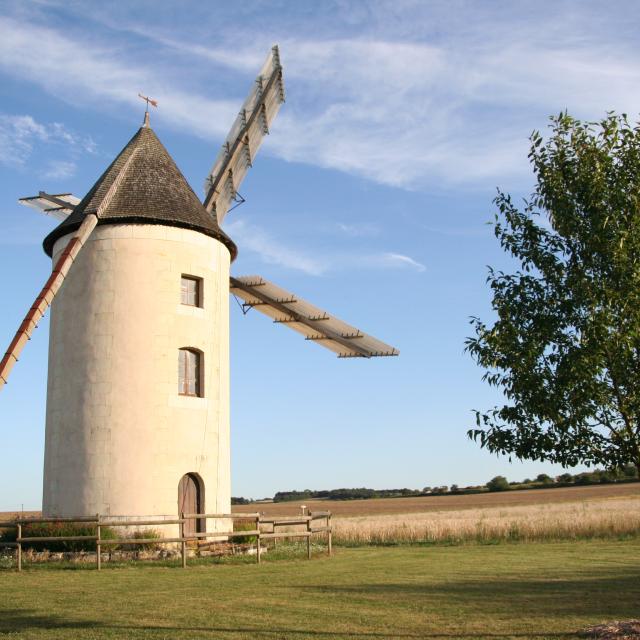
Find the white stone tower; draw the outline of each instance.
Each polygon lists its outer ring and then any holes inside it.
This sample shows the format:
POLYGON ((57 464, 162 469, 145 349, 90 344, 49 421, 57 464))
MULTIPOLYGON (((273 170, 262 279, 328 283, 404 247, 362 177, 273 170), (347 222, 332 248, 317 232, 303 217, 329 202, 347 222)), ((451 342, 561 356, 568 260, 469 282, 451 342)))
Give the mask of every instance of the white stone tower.
POLYGON ((215 214, 208 213, 150 127, 144 124, 70 215, 44 240, 44 249, 55 261, 87 214, 97 214, 98 225, 79 254, 52 306, 49 354, 43 506, 45 516, 72 516, 100 514, 115 516, 175 516, 180 512, 230 512, 229 370, 229 267, 238 250, 218 225, 215 214))

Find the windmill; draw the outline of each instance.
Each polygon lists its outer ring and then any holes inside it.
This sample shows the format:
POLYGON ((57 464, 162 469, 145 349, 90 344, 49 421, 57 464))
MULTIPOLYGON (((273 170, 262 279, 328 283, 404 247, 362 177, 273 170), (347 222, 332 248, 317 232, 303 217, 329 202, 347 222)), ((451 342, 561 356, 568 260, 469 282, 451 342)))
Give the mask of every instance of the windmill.
MULTIPOLYGON (((206 179, 204 200, 200 202, 149 125, 148 98, 145 122, 82 200, 68 193, 42 193, 19 201, 61 221, 42 243, 53 262, 52 273, 19 328, 0 364, 0 388, 5 385, 18 356, 48 307, 52 305, 49 354, 43 508, 46 516, 74 516, 99 513, 115 516, 171 515, 181 511, 228 513, 230 501, 229 432, 229 292, 241 300, 244 311, 254 309, 344 358, 398 355, 399 351, 259 276, 229 276, 229 268, 238 248, 220 226, 229 212, 243 199, 237 192, 284 100, 282 69, 277 45, 269 54, 206 179)), ((203 528, 204 522, 193 521, 193 528, 203 528)))

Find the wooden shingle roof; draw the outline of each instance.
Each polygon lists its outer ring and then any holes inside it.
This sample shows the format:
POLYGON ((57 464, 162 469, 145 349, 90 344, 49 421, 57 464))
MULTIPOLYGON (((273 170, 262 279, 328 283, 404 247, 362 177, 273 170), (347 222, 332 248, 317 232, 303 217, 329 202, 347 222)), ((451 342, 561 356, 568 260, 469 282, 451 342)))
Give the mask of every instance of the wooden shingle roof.
POLYGON ((44 239, 43 248, 50 257, 56 240, 78 228, 87 213, 97 213, 100 205, 128 159, 134 155, 113 197, 106 207, 98 213, 98 224, 158 224, 195 230, 215 238, 228 247, 233 261, 237 254, 237 246, 220 228, 214 214, 208 212, 193 191, 169 154, 150 127, 142 126, 68 217, 44 239))

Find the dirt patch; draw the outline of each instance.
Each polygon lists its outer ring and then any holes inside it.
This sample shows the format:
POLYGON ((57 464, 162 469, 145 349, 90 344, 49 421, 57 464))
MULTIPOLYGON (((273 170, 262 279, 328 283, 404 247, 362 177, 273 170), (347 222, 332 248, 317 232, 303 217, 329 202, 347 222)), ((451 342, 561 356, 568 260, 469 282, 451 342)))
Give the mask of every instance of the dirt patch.
POLYGON ((600 625, 589 627, 579 632, 579 635, 586 638, 592 638, 602 640, 636 640, 640 639, 640 620, 636 619, 627 621, 616 621, 607 623, 600 625))

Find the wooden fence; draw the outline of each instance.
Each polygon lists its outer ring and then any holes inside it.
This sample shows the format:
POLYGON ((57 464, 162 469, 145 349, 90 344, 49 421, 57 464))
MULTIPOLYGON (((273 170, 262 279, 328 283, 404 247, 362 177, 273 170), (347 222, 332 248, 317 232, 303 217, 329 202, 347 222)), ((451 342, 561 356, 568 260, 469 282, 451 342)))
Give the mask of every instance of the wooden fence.
POLYGON ((332 535, 331 512, 325 511, 296 516, 275 518, 265 518, 259 513, 209 514, 183 514, 177 519, 152 519, 144 520, 122 519, 114 520, 106 516, 51 518, 26 518, 0 523, 0 528, 17 528, 16 542, 0 542, 0 546, 16 548, 16 564, 18 572, 22 570, 23 558, 23 544, 28 543, 85 541, 96 543, 96 569, 101 570, 101 556, 103 547, 120 545, 159 544, 173 544, 180 543, 182 567, 187 568, 187 544, 195 543, 198 548, 228 541, 229 538, 253 536, 256 540, 256 563, 261 563, 261 541, 274 540, 274 546, 279 538, 302 538, 306 540, 307 558, 311 559, 311 537, 315 534, 326 534, 327 554, 332 555, 332 535), (180 525, 181 536, 177 537, 139 538, 125 538, 107 539, 101 537, 101 528, 152 526, 160 527, 170 525, 180 525), (61 523, 95 526, 97 535, 63 536, 23 536, 22 526, 33 524, 63 524, 61 523), (206 521, 211 519, 236 520, 255 523, 254 529, 233 531, 208 531, 184 535, 184 525, 190 520, 206 521), (282 530, 283 527, 295 527, 304 526, 303 530, 282 530), (324 526, 313 526, 319 520, 325 520, 324 526))

